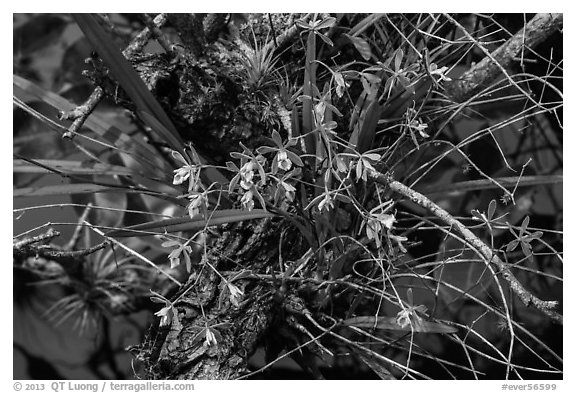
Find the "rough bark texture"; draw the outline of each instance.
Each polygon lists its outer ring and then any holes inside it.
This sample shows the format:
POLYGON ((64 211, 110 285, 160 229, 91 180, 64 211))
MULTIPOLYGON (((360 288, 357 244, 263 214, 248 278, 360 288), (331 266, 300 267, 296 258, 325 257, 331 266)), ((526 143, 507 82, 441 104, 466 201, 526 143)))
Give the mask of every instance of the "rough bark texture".
MULTIPOLYGON (((146 378, 191 379, 234 379, 247 372, 247 361, 272 325, 282 314, 281 300, 277 297, 277 288, 273 282, 250 279, 239 279, 232 282, 246 294, 237 307, 230 302, 230 294, 223 280, 209 267, 208 263, 225 275, 227 266, 236 266, 236 273, 239 265, 249 267, 251 273, 263 272, 278 262, 278 244, 281 239, 281 223, 266 219, 258 222, 243 223, 222 229, 221 235, 210 248, 202 267, 198 266, 180 292, 189 291, 176 303, 179 319, 173 321, 171 327, 159 333, 158 338, 143 345, 140 350, 146 360, 146 378), (205 345, 206 325, 214 327, 210 330, 216 334, 217 344, 205 345)), ((288 245, 294 246, 289 235, 282 239, 288 245)), ((290 252, 298 247, 286 247, 290 252)), ((230 275, 227 280, 234 278, 230 275)))

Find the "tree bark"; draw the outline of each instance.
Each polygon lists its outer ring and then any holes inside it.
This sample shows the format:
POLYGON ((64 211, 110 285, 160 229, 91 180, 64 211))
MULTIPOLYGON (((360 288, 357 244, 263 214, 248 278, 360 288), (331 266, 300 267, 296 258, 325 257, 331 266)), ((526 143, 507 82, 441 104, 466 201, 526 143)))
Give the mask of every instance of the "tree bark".
MULTIPOLYGON (((222 228, 221 235, 210 248, 202 265, 194 267, 198 272, 191 275, 186 285, 180 290, 180 294, 187 292, 175 305, 179 316, 178 320, 173 321, 171 327, 161 332, 161 339, 151 340, 139 349, 146 359, 146 378, 161 379, 235 379, 246 373, 249 359, 263 339, 269 329, 281 319, 283 308, 277 297, 277 288, 274 282, 251 279, 240 279, 232 282, 244 291, 243 299, 237 307, 232 303, 224 281, 209 265, 226 275, 226 266, 235 267, 236 272, 245 271, 246 275, 265 271, 278 263, 278 244, 281 240, 282 222, 265 219, 258 222, 247 222, 222 228), (216 343, 209 345, 205 342, 206 326, 212 327, 211 331, 216 333, 216 343), (246 265, 246 269, 238 268, 246 265)), ((294 234, 282 238, 285 243, 295 246, 294 234)), ((284 247, 290 250, 284 257, 292 254, 299 247, 284 247)))

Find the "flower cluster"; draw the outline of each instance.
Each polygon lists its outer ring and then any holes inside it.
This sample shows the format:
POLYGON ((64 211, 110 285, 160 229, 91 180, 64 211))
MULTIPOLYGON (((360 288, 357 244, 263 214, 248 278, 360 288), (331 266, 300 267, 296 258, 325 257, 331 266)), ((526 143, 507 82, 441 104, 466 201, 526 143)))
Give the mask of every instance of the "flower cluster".
POLYGON ((391 75, 385 82, 384 90, 387 94, 388 99, 392 94, 393 90, 399 85, 407 91, 413 94, 416 92, 413 84, 410 78, 414 77, 419 66, 415 63, 402 67, 404 53, 402 49, 398 49, 394 57, 393 56, 394 64, 393 68, 390 68, 391 57, 384 63, 379 62, 379 67, 370 67, 364 71, 379 71, 379 68, 384 70, 391 75))
POLYGON ((200 166, 191 164, 177 151, 172 151, 172 156, 183 165, 179 168, 174 170, 174 174, 173 185, 179 185, 183 183, 187 180, 189 180, 188 191, 197 190, 200 185, 200 166))
POLYGON ((285 144, 284 144, 278 131, 274 130, 272 133, 272 140, 276 146, 262 146, 257 149, 257 151, 260 155, 271 153, 276 153, 273 162, 272 160, 271 168, 272 174, 277 174, 279 169, 285 171, 289 171, 295 163, 298 166, 303 166, 303 163, 299 156, 290 150, 288 149, 298 143, 294 140, 290 140, 285 144))
POLYGON ((192 248, 186 243, 182 244, 179 240, 168 239, 162 243, 161 246, 166 248, 171 247, 176 247, 169 253, 169 259, 171 264, 171 268, 174 268, 180 265, 181 261, 181 256, 185 257, 184 258, 187 270, 189 273, 191 270, 191 259, 190 255, 192 252, 192 248))
POLYGON ((243 153, 234 152, 230 155, 235 158, 239 158, 241 162, 241 166, 239 169, 233 162, 227 162, 227 168, 237 173, 229 183, 229 192, 232 193, 236 188, 239 183, 239 189, 242 195, 241 200, 242 207, 250 211, 254 208, 254 196, 259 199, 264 208, 265 202, 258 189, 266 185, 266 181, 267 177, 263 167, 266 161, 265 157, 260 154, 256 156, 244 145, 240 143, 244 150, 243 153), (259 179, 256 183, 256 172, 258 173, 259 179))
POLYGON ((427 307, 423 305, 413 306, 413 295, 412 290, 410 287, 407 291, 408 301, 407 299, 408 306, 404 308, 398 312, 396 318, 396 322, 400 327, 405 328, 422 319, 417 313, 424 313, 427 311, 427 307))
POLYGON ((188 212, 190 217, 192 218, 196 216, 202 212, 204 212, 207 210, 209 202, 208 201, 207 193, 205 192, 199 193, 201 192, 191 192, 187 197, 190 201, 187 207, 188 212))
POLYGON ((158 293, 151 290, 149 291, 154 295, 149 299, 155 303, 159 303, 165 305, 153 315, 160 317, 160 326, 171 326, 173 320, 178 319, 178 315, 177 311, 174 307, 174 304, 166 298, 158 293))
POLYGON ((357 180, 361 179, 365 182, 367 181, 368 175, 371 172, 376 170, 371 163, 371 161, 374 162, 381 160, 381 155, 374 153, 366 153, 361 155, 356 164, 356 176, 357 180))
POLYGON ((418 132, 422 138, 427 138, 430 136, 425 131, 428 127, 427 123, 425 123, 418 118, 418 112, 412 108, 408 108, 405 115, 406 119, 406 125, 411 133, 412 137, 415 138, 414 131, 418 132))
POLYGON ((381 234, 384 228, 391 231, 394 221, 395 223, 395 216, 391 214, 376 214, 372 213, 365 221, 366 229, 366 234, 369 239, 375 241, 377 247, 380 248, 381 244, 381 234))
POLYGON ((429 69, 430 75, 433 76, 438 76, 439 78, 437 82, 445 81, 449 81, 453 80, 451 78, 446 76, 445 74, 448 69, 448 67, 444 66, 440 68, 434 63, 431 63, 429 69))

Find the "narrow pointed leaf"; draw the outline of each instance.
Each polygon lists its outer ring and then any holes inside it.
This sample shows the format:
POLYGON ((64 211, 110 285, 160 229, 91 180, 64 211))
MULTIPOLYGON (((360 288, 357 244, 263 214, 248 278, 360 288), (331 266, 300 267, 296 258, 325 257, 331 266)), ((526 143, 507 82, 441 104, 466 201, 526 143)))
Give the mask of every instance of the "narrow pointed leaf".
POLYGON ((85 193, 106 192, 136 192, 133 190, 122 188, 109 187, 101 185, 86 183, 78 183, 74 184, 66 184, 43 186, 38 186, 22 188, 13 190, 13 197, 32 197, 54 195, 81 194, 85 193))
POLYGON ((376 130, 382 109, 382 105, 379 105, 377 101, 373 101, 368 108, 365 116, 360 127, 358 135, 358 142, 357 149, 359 153, 363 153, 368 150, 370 150, 376 134, 376 130))
POLYGON ((214 211, 208 220, 201 216, 192 218, 188 217, 182 217, 164 220, 159 220, 137 225, 108 232, 106 236, 117 237, 144 236, 165 233, 172 233, 182 231, 189 231, 201 229, 207 226, 215 226, 248 220, 274 217, 274 214, 262 209, 256 209, 249 211, 234 209, 214 211))
MULTIPOLYGON (((43 159, 37 159, 36 162, 47 167, 51 168, 64 174, 85 175, 107 175, 111 176, 118 175, 129 176, 134 174, 133 171, 126 167, 86 161, 57 160, 43 159)), ((24 173, 54 173, 47 169, 37 165, 32 164, 20 159, 13 159, 13 172, 24 173)))
POLYGON ((368 350, 364 351, 359 349, 355 347, 351 347, 351 351, 363 362, 383 380, 397 380, 393 375, 388 369, 383 361, 377 357, 371 356, 368 350))
POLYGON ((364 316, 362 317, 357 317, 348 319, 344 321, 345 325, 358 327, 360 328, 389 330, 396 331, 427 333, 456 333, 458 329, 438 322, 430 322, 419 319, 410 325, 403 327, 396 322, 396 318, 390 317, 382 317, 364 316))
POLYGON ((518 185, 518 187, 524 187, 536 185, 562 183, 563 179, 563 175, 549 175, 547 176, 524 176, 520 178, 516 176, 510 177, 498 177, 490 179, 485 179, 466 181, 449 184, 439 185, 431 185, 421 190, 417 189, 416 190, 426 195, 441 193, 445 194, 458 192, 461 193, 469 191, 495 189, 500 187, 498 185, 507 188, 512 188, 518 185))
POLYGON ((400 49, 396 52, 395 59, 395 71, 397 71, 401 69, 401 64, 403 56, 403 51, 404 50, 400 49))
MULTIPOLYGON (((312 131, 314 126, 313 113, 313 104, 312 100, 313 92, 313 88, 316 82, 316 78, 315 74, 316 66, 315 62, 316 58, 316 38, 315 33, 311 31, 308 35, 306 53, 304 79, 303 96, 310 97, 310 99, 303 102, 302 117, 302 134, 308 134, 312 131)), ((308 135, 305 137, 306 153, 311 154, 315 153, 316 149, 314 135, 308 135)))
POLYGON ((291 161, 296 165, 302 167, 304 164, 299 156, 293 152, 289 150, 286 151, 286 152, 291 161))
POLYGON ((331 27, 336 23, 336 18, 332 17, 328 17, 324 19, 319 23, 315 27, 316 30, 331 27))
POLYGON ((323 41, 328 45, 332 47, 334 46, 334 45, 331 39, 326 36, 327 35, 322 34, 318 34, 318 35, 322 40, 323 41))
POLYGON ((493 199, 492 199, 489 205, 487 214, 487 218, 490 220, 492 219, 496 210, 496 201, 493 199))
POLYGON ((349 38, 352 43, 360 54, 364 60, 368 61, 372 58, 372 54, 370 46, 367 41, 362 38, 358 37, 354 37, 347 34, 343 34, 349 38))
POLYGON ((165 112, 141 79, 137 72, 114 44, 108 34, 100 24, 96 16, 92 14, 73 14, 74 18, 94 48, 105 62, 110 70, 141 112, 145 113, 156 118, 166 128, 162 129, 155 129, 149 124, 153 129, 172 149, 183 153, 183 142, 173 124, 165 112))
MULTIPOLYGON (((206 167, 202 172, 202 177, 206 179, 208 184, 217 183, 223 184, 228 182, 228 178, 218 169, 213 167, 206 167)), ((139 112, 139 114, 147 123, 153 130, 160 131, 162 135, 170 132, 164 126, 154 117, 145 112, 139 112)), ((208 160, 202 156, 200 154, 196 153, 200 161, 200 164, 207 164, 208 160)), ((183 151, 177 151, 182 155, 183 151)))

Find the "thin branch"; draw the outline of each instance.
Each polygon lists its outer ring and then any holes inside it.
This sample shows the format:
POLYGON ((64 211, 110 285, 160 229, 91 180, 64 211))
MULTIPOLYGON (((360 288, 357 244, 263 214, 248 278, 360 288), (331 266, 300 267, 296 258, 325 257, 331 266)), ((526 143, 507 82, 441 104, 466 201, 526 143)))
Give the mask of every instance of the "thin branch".
POLYGON ((34 243, 41 242, 52 239, 55 237, 60 236, 60 233, 50 228, 45 234, 38 235, 34 237, 27 239, 23 240, 13 244, 13 250, 20 250, 34 243))
POLYGON ((75 229, 69 241, 64 248, 66 250, 71 250, 75 248, 77 244, 83 229, 84 229, 84 225, 82 225, 85 220, 87 220, 89 214, 92 209, 92 204, 90 201, 86 207, 83 212, 78 221, 78 224, 75 229))
POLYGON ((132 255, 135 256, 146 263, 150 265, 155 269, 178 285, 180 288, 183 284, 182 283, 147 258, 120 242, 115 239, 107 237, 104 233, 94 226, 88 222, 84 221, 85 224, 89 226, 93 231, 107 239, 108 241, 113 243, 117 245, 132 255))
POLYGON ((60 120, 74 120, 66 132, 61 136, 64 138, 68 138, 72 139, 76 133, 78 133, 85 121, 104 97, 104 90, 99 86, 97 86, 86 101, 72 110, 67 112, 61 111, 59 115, 60 120))
MULTIPOLYGON (((480 91, 499 77, 502 72, 514 86, 522 90, 507 73, 506 68, 513 63, 526 47, 532 49, 563 27, 563 14, 540 13, 533 17, 527 25, 496 50, 490 53, 479 43, 478 47, 487 55, 481 61, 467 71, 458 79, 447 85, 448 90, 453 98, 458 102, 463 102, 480 91)), ((463 26, 448 15, 445 16, 459 27, 468 38, 473 39, 463 26)))
POLYGON ((109 242, 103 241, 97 245, 86 249, 71 251, 40 249, 37 250, 39 255, 46 258, 51 259, 57 260, 62 259, 78 259, 91 254, 104 248, 109 245, 109 242))
POLYGON ((15 243, 13 247, 13 255, 17 257, 24 258, 35 256, 41 257, 59 262, 68 262, 72 260, 78 260, 83 257, 89 255, 106 247, 109 243, 107 240, 97 245, 87 249, 71 251, 53 249, 51 246, 29 246, 17 248, 15 243))
POLYGON ((520 299, 525 306, 532 306, 541 311, 548 316, 559 323, 563 323, 563 316, 557 312, 552 310, 558 306, 558 301, 545 301, 540 299, 528 291, 511 272, 507 264, 500 259, 489 247, 464 225, 443 209, 425 196, 415 191, 390 177, 375 171, 372 171, 369 176, 375 181, 408 198, 415 203, 428 210, 434 215, 448 224, 464 237, 465 241, 488 263, 495 265, 504 278, 508 281, 512 290, 520 299))

